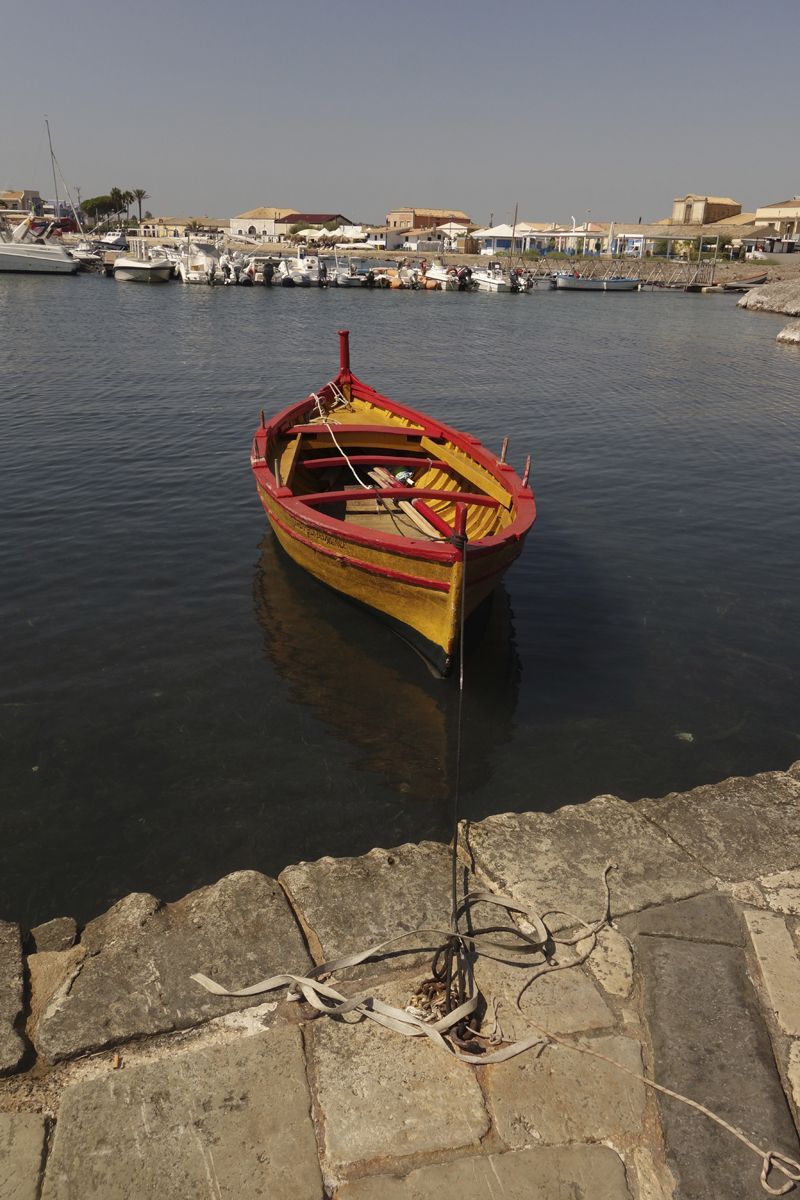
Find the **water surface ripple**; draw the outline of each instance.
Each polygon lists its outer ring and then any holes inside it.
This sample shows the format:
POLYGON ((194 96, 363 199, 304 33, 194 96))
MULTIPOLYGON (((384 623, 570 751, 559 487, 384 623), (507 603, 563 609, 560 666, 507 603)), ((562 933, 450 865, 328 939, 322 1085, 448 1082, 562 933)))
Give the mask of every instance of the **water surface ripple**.
POLYGON ((133 889, 172 899, 240 867, 276 873, 289 862, 447 834, 446 805, 451 783, 455 683, 436 681, 407 646, 296 569, 275 545, 255 492, 247 455, 260 408, 275 410, 327 381, 337 368, 337 328, 350 327, 354 371, 378 389, 476 434, 497 450, 506 434, 518 469, 530 452, 539 516, 523 556, 511 570, 467 669, 465 809, 472 818, 514 809, 551 809, 609 791, 630 799, 789 764, 800 756, 798 585, 800 354, 773 342, 781 319, 736 311, 733 297, 674 294, 512 296, 123 285, 97 276, 0 279, 2 658, 0 681, 0 915, 29 925, 65 913, 85 921, 133 889))

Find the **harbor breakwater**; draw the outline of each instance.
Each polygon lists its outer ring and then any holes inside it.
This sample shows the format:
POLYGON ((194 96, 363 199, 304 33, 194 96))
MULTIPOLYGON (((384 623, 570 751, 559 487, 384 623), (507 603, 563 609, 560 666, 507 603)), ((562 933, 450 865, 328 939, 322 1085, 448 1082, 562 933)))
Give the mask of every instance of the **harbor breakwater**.
MULTIPOLYGON (((797 1159, 800 1114, 800 766, 627 804, 613 795, 553 811, 499 814, 460 828, 460 888, 496 892, 538 912, 565 910, 590 924, 603 914, 602 876, 608 862, 612 918, 584 963, 583 945, 551 947, 551 960, 573 969, 546 974, 517 996, 534 971, 483 955, 474 958, 484 1033, 505 1044, 543 1028, 558 1038, 504 1063, 475 1067, 444 1054, 425 1037, 405 1038, 354 1013, 333 1020, 286 996, 286 988, 239 998, 210 994, 189 977, 200 971, 228 989, 245 988, 279 972, 305 976, 320 964, 414 930, 448 930, 450 913, 450 851, 439 842, 290 865, 275 880, 255 871, 239 871, 170 904, 136 892, 80 929, 69 916, 27 930, 0 922, 0 1176, 13 1179, 15 1198, 204 1196, 380 1200, 489 1196, 499 1180, 504 1196, 545 1200, 567 1189, 597 1200, 762 1196, 759 1158, 705 1117, 644 1085, 641 1074, 709 1106, 757 1144, 797 1159)), ((418 935, 328 980, 343 994, 406 1008, 429 973, 436 935, 418 935)), ((574 923, 558 912, 545 918, 551 930, 574 923)))

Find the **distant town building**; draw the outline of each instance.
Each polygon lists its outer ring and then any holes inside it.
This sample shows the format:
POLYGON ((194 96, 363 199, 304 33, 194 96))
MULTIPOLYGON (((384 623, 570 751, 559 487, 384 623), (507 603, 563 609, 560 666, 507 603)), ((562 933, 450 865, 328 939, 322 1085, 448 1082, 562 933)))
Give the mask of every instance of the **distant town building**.
POLYGON ((233 236, 265 237, 271 237, 276 234, 275 223, 283 218, 295 212, 295 208, 287 207, 266 207, 260 207, 240 215, 230 220, 230 231, 233 236))
POLYGON ((299 213, 295 211, 284 215, 275 222, 275 233, 281 235, 288 234, 292 226, 300 224, 321 228, 325 225, 335 222, 339 225, 344 225, 348 224, 349 219, 341 213, 299 213))
POLYGON ((730 198, 714 197, 687 193, 686 197, 676 198, 673 202, 673 208, 670 223, 678 225, 699 224, 708 224, 718 222, 741 213, 743 206, 730 198))
POLYGON ((5 207, 6 210, 28 212, 32 211, 39 215, 41 214, 42 202, 39 192, 35 190, 24 189, 22 190, 11 190, 0 192, 0 208, 5 207))
POLYGON ((754 223, 756 227, 772 226, 785 238, 796 239, 800 233, 800 195, 789 200, 760 207, 756 211, 754 223))
POLYGON ((206 234, 220 233, 228 234, 230 223, 229 218, 185 217, 155 217, 147 220, 143 220, 136 232, 138 236, 162 239, 169 238, 182 238, 195 232, 206 234))
POLYGON ((425 208, 402 207, 391 211, 386 217, 386 227, 390 229, 409 229, 434 228, 448 222, 454 222, 468 227, 471 223, 470 218, 464 213, 458 210, 452 210, 425 208))

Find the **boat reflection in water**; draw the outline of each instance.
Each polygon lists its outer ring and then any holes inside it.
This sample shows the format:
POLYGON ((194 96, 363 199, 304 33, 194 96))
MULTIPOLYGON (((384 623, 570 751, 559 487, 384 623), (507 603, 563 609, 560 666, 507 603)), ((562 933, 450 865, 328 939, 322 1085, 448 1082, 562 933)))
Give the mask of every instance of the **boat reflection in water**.
MULTIPOLYGON (((430 833, 447 836, 447 801, 451 798, 455 760, 458 679, 436 679, 422 659, 390 630, 320 583, 287 557, 270 530, 260 547, 262 553, 253 585, 257 618, 263 629, 266 653, 279 676, 289 682, 292 701, 313 708, 320 721, 359 753, 351 767, 378 775, 400 802, 422 802, 441 809, 431 816, 430 833)), ((518 690, 519 662, 514 644, 511 606, 502 583, 468 620, 465 636, 466 655, 462 787, 466 793, 490 779, 492 751, 510 740, 518 690)))

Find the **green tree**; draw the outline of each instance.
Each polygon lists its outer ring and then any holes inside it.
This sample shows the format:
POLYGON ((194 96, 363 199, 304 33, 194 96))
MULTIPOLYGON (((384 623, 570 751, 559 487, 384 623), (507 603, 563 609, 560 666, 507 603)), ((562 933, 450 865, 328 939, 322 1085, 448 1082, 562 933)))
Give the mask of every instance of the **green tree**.
POLYGON ((117 187, 112 187, 109 193, 109 197, 113 205, 113 211, 116 215, 120 213, 125 203, 123 192, 117 187))
POLYGON ((139 216, 139 222, 141 225, 142 219, 142 203, 147 199, 151 198, 144 188, 138 188, 133 190, 133 196, 138 204, 139 216))
POLYGON ((303 222, 301 221, 291 226, 289 230, 290 235, 294 236, 303 230, 311 227, 309 222, 303 222))

